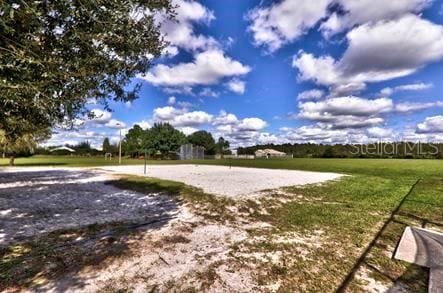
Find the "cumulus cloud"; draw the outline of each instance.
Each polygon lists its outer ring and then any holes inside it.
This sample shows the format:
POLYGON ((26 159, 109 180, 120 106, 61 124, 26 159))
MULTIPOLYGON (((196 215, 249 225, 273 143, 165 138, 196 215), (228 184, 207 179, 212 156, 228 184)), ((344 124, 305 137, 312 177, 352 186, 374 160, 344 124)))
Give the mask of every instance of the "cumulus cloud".
POLYGON ((184 113, 175 117, 171 122, 172 125, 177 126, 196 126, 209 123, 212 121, 212 115, 207 113, 203 111, 194 111, 190 112, 184 113))
POLYGON ((321 99, 324 95, 325 94, 323 90, 315 89, 311 89, 313 90, 309 90, 301 92, 297 97, 298 100, 316 100, 321 99))
POLYGON ((213 120, 213 124, 216 125, 230 125, 238 123, 238 119, 235 114, 229 113, 225 112, 227 111, 222 110, 217 117, 213 120))
POLYGON ((342 97, 330 98, 322 101, 312 102, 303 102, 299 103, 300 112, 295 117, 299 118, 328 124, 330 128, 336 129, 353 128, 360 128, 377 125, 383 123, 384 119, 379 115, 392 111, 393 107, 393 103, 391 99, 381 98, 373 100, 361 98, 359 97, 350 96, 346 97, 342 97))
POLYGON ((320 29, 325 37, 328 38, 333 35, 355 26, 369 22, 376 22, 381 20, 394 19, 407 13, 416 13, 420 12, 431 4, 433 0, 393 0, 389 1, 381 0, 361 0, 357 1, 353 0, 337 0, 336 2, 345 13, 341 13, 340 15, 336 12, 329 16, 327 20, 321 24, 320 29))
POLYGON ((379 138, 389 138, 393 136, 394 131, 392 129, 386 128, 376 127, 372 127, 367 129, 367 133, 368 133, 370 137, 379 138))
POLYGON ((351 96, 347 97, 331 98, 323 101, 300 103, 299 108, 306 113, 313 113, 337 115, 369 116, 391 111, 393 104, 392 99, 382 98, 372 100, 351 96))
POLYGON ((108 123, 111 119, 112 115, 111 112, 102 110, 100 109, 93 109, 90 111, 93 116, 89 119, 89 121, 97 124, 104 124, 108 123))
POLYGON ((233 92, 241 95, 244 94, 245 90, 245 82, 237 79, 233 79, 227 83, 227 88, 233 92))
POLYGON ((389 87, 383 88, 380 92, 381 94, 386 95, 391 95, 396 92, 403 91, 420 91, 429 89, 433 87, 433 83, 415 83, 411 84, 407 84, 399 86, 393 87, 389 87))
POLYGON ((154 121, 167 122, 174 126, 181 127, 187 127, 196 126, 209 123, 212 121, 213 115, 207 113, 202 111, 193 111, 189 112, 185 109, 178 109, 174 107, 170 106, 155 108, 153 112, 153 117, 154 121))
POLYGON ((248 13, 246 18, 251 22, 248 29, 252 34, 255 46, 266 46, 270 52, 276 51, 286 43, 293 41, 301 36, 308 30, 317 24, 321 19, 327 15, 327 7, 334 0, 300 1, 284 0, 266 7, 256 7, 248 13))
POLYGON ((345 130, 341 130, 329 129, 315 125, 309 126, 304 126, 296 128, 282 128, 283 136, 288 142, 293 143, 343 143, 347 142, 348 138, 349 132, 345 130))
POLYGON ((145 130, 151 128, 151 126, 152 126, 150 122, 145 120, 143 120, 133 123, 133 125, 138 125, 143 129, 145 130))
POLYGON ((219 115, 216 116, 213 121, 212 124, 215 128, 213 132, 217 138, 221 136, 227 138, 231 143, 231 145, 238 146, 248 145, 253 144, 259 143, 261 139, 265 139, 262 130, 267 127, 266 121, 256 117, 250 117, 242 119, 238 119, 237 116, 231 113, 227 113, 226 111, 220 111, 219 115))
POLYGON ((175 96, 172 96, 168 97, 168 99, 167 104, 170 105, 174 105, 176 102, 176 98, 175 96))
POLYGON ((395 111, 402 113, 409 113, 418 111, 432 108, 437 107, 443 107, 443 101, 438 101, 434 102, 421 103, 417 102, 405 102, 399 103, 395 105, 395 111))
POLYGON ((199 131, 199 129, 198 128, 190 127, 179 127, 178 130, 182 131, 185 135, 189 135, 195 132, 199 131))
POLYGON ((106 127, 114 129, 122 129, 126 127, 126 124, 122 121, 121 121, 114 119, 110 119, 105 125, 106 127))
POLYGON ((221 46, 215 39, 209 36, 199 35, 195 34, 194 29, 194 24, 204 24, 208 25, 215 17, 213 12, 198 2, 194 1, 179 0, 175 0, 171 2, 176 7, 175 11, 176 15, 174 19, 170 19, 165 15, 158 15, 156 20, 160 25, 160 29, 166 41, 170 44, 165 51, 165 55, 169 55, 173 56, 178 54, 177 47, 190 51, 205 50, 221 46))
POLYGON ((259 118, 244 118, 238 125, 238 129, 242 131, 255 131, 260 130, 266 127, 267 125, 267 123, 263 120, 259 118))
POLYGON ((439 116, 434 116, 425 118, 425 121, 417 125, 416 133, 443 133, 443 116, 441 115, 437 115, 439 116))
POLYGON ((178 63, 180 64, 170 66, 161 64, 156 66, 145 75, 140 77, 156 86, 178 87, 182 87, 200 85, 212 85, 217 83, 224 78, 245 75, 251 70, 248 66, 244 65, 237 61, 225 56, 223 52, 219 50, 209 50, 195 55, 195 61, 188 63, 178 63))
POLYGON ((348 47, 339 61, 328 55, 317 57, 309 53, 301 51, 293 58, 293 66, 299 70, 299 79, 304 80, 311 80, 318 84, 330 86, 333 91, 340 87, 349 87, 355 90, 364 88, 367 82, 378 82, 408 75, 425 65, 443 59, 443 26, 436 24, 412 14, 408 14, 400 18, 388 21, 381 21, 374 23, 367 23, 353 29, 347 33, 348 47))
POLYGON ((211 97, 215 98, 219 96, 219 92, 217 92, 208 87, 206 87, 202 89, 199 94, 201 96, 207 97, 211 97))
POLYGON ((172 106, 167 106, 163 107, 156 108, 153 110, 153 114, 155 120, 166 121, 174 119, 177 116, 182 114, 183 112, 183 110, 178 109, 172 106))

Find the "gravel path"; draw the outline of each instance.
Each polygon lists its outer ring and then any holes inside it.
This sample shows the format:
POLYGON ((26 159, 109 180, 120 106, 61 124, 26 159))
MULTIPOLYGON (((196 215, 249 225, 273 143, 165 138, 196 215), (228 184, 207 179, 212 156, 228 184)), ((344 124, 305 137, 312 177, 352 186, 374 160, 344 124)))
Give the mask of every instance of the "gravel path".
POLYGON ((178 208, 177 203, 166 196, 157 194, 147 195, 135 192, 123 190, 105 184, 106 180, 112 179, 111 175, 87 169, 67 168, 6 168, 0 170, 0 246, 23 240, 29 237, 60 229, 72 228, 97 223, 103 223, 115 221, 123 221, 127 222, 144 221, 156 217, 176 214, 178 208))
MULTIPOLYGON (((253 196, 263 190, 281 188, 279 187, 320 183, 325 181, 340 178, 343 174, 274 169, 233 167, 225 166, 193 165, 148 165, 147 176, 182 182, 186 184, 201 188, 208 193, 230 197, 249 196, 253 196)), ((139 175, 143 175, 144 167, 140 166, 123 166, 103 167, 103 169, 117 173, 139 175)))

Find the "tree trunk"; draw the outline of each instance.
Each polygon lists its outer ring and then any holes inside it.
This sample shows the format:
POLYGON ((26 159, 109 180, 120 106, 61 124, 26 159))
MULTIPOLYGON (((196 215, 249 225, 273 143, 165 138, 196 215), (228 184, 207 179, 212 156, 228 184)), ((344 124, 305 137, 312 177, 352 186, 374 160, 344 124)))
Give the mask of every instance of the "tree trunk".
POLYGON ((15 158, 14 156, 11 156, 9 160, 9 166, 14 166, 14 162, 15 158))

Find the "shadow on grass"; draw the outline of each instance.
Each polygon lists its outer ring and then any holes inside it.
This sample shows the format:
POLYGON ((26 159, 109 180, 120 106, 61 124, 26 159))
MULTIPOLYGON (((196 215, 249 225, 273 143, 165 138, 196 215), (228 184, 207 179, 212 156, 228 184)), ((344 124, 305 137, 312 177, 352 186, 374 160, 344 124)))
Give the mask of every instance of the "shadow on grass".
POLYGON ((180 182, 166 180, 148 177, 132 176, 125 176, 117 180, 109 181, 106 183, 117 187, 143 193, 157 193, 162 194, 164 193, 177 198, 178 201, 183 201, 190 204, 189 206, 196 214, 211 220, 216 220, 222 222, 232 220, 236 217, 229 211, 228 206, 232 206, 235 205, 235 200, 225 197, 219 197, 211 194, 205 193, 202 189, 184 184, 180 182))
POLYGON ((396 292, 405 290, 404 285, 413 292, 427 292, 427 282, 430 270, 416 265, 393 259, 387 256, 386 252, 391 252, 392 248, 396 247, 404 230, 408 226, 418 226, 424 228, 433 227, 443 231, 443 215, 441 214, 442 192, 442 181, 429 179, 417 181, 392 213, 358 260, 354 265, 352 269, 338 288, 336 292, 342 292, 355 289, 354 276, 358 269, 364 266, 370 270, 370 277, 379 281, 389 281, 395 285, 387 292, 396 292), (423 201, 423 196, 427 199, 423 201))

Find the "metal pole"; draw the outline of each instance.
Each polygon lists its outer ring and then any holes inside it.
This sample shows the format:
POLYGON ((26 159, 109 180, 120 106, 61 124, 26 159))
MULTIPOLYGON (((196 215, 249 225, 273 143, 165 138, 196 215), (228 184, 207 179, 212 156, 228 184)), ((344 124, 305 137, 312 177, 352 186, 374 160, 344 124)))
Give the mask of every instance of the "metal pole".
POLYGON ((120 128, 120 133, 119 148, 119 164, 121 164, 121 144, 122 140, 121 135, 121 130, 120 128))
POLYGON ((147 151, 145 148, 144 161, 144 175, 146 175, 147 167, 147 151))

